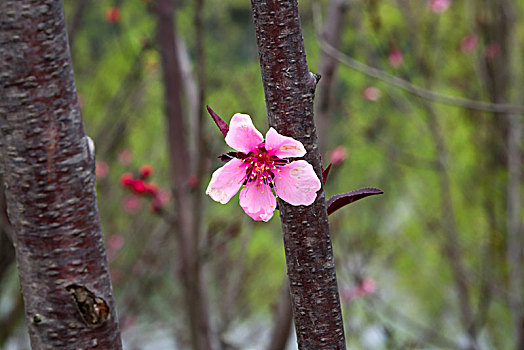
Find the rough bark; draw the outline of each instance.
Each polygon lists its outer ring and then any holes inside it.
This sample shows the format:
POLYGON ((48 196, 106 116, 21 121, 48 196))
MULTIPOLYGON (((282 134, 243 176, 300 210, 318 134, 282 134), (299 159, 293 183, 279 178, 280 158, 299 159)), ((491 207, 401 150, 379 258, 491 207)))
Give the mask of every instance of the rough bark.
POLYGON ((9 218, 13 228, 16 255, 25 308, 25 316, 33 349, 83 349, 97 347, 101 349, 122 349, 104 246, 96 203, 94 167, 94 155, 85 136, 76 93, 61 0, 5 0, 0 3, 0 131, 3 144, 0 165, 4 172, 9 218))
MULTIPOLYGON (((335 267, 326 209, 324 192, 323 188, 318 191, 316 201, 310 206, 292 206, 279 199, 280 213, 297 340, 300 349, 345 349, 344 330, 336 279, 335 267)), ((307 151, 305 159, 312 164, 319 178, 321 178, 320 153, 319 153, 313 113, 313 100, 317 77, 308 70, 300 24, 297 0, 251 0, 252 6, 269 124, 281 134, 295 138, 303 143, 307 151)))
POLYGON ((153 10, 157 17, 157 38, 162 62, 166 109, 167 127, 174 199, 176 208, 176 216, 175 225, 179 249, 179 269, 182 277, 184 298, 186 303, 184 307, 190 330, 192 349, 197 350, 204 350, 213 349, 211 337, 206 295, 203 289, 202 278, 202 271, 198 253, 199 235, 193 235, 195 225, 200 224, 194 220, 192 211, 193 203, 188 184, 190 166, 185 135, 182 102, 182 78, 176 41, 174 14, 175 8, 172 0, 157 0, 153 5, 153 10))

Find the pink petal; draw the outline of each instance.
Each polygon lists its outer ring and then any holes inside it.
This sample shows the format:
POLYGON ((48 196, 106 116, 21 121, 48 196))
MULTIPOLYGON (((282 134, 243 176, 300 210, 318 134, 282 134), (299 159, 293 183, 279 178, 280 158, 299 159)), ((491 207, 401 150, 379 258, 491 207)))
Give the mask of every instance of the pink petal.
POLYGON ((274 179, 276 194, 285 201, 295 206, 302 205, 311 205, 316 198, 316 192, 321 188, 321 184, 316 174, 313 169, 312 165, 304 160, 298 160, 291 163, 284 167, 280 167, 274 179))
POLYGON ((242 184, 243 179, 246 174, 246 167, 247 165, 238 159, 234 158, 213 173, 212 178, 207 188, 206 193, 214 200, 223 204, 227 203, 238 191, 242 184))
POLYGON ((232 148, 238 151, 246 153, 256 150, 257 146, 264 141, 262 135, 254 126, 249 115, 237 113, 232 117, 228 132, 225 138, 226 143, 232 148))
POLYGON ((240 204, 246 213, 248 215, 255 220, 267 222, 273 215, 276 205, 276 199, 268 185, 261 182, 251 182, 240 191, 240 204))
POLYGON ((284 136, 279 134, 275 129, 271 127, 268 131, 266 135, 266 140, 265 147, 271 154, 281 158, 290 157, 301 157, 305 155, 306 151, 302 143, 290 137, 284 136))

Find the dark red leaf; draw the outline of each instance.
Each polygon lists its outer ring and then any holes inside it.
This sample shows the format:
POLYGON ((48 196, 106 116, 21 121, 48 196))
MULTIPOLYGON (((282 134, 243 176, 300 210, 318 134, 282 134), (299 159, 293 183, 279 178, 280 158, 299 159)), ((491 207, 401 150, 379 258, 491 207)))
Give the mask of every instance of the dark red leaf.
POLYGON ((332 213, 341 208, 349 204, 361 199, 372 195, 376 195, 384 193, 382 190, 375 188, 365 188, 349 192, 335 195, 329 199, 326 203, 327 211, 328 215, 332 214, 332 213))
POLYGON ((227 135, 229 128, 228 124, 221 119, 209 106, 205 106, 207 107, 208 114, 209 113, 220 130, 223 133, 224 137, 227 135))
POLYGON ((322 170, 323 184, 325 185, 330 169, 332 164, 330 163, 326 169, 325 170, 322 166, 322 170))

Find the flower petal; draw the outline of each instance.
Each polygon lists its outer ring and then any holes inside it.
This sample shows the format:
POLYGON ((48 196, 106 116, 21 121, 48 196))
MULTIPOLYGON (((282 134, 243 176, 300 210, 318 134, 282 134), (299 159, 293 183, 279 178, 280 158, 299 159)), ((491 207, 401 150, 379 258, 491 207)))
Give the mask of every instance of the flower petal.
POLYGON ((263 136, 254 126, 249 115, 237 113, 232 118, 230 123, 229 130, 225 138, 226 143, 233 149, 246 153, 256 150, 257 146, 264 141, 263 136))
POLYGON ((240 191, 240 204, 246 213, 248 215, 255 220, 267 222, 271 218, 276 207, 276 199, 268 185, 258 181, 249 183, 240 191))
POLYGON ((227 203, 238 191, 246 174, 246 169, 247 165, 238 159, 234 158, 213 173, 211 180, 206 191, 206 193, 214 200, 223 204, 227 203))
POLYGON ((279 134, 275 129, 271 127, 268 131, 266 135, 266 140, 265 147, 267 151, 276 156, 281 158, 290 157, 301 157, 305 155, 306 151, 302 143, 290 137, 284 136, 279 134))
POLYGON ((295 206, 302 205, 311 205, 316 198, 316 192, 321 188, 321 184, 311 164, 304 160, 298 160, 279 168, 274 179, 275 185, 275 191, 278 196, 285 201, 295 206))

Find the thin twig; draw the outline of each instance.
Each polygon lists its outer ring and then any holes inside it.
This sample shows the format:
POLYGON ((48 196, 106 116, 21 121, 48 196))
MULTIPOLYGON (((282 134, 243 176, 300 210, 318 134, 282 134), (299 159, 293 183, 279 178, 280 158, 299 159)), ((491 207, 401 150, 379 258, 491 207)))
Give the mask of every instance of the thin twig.
POLYGON ((518 105, 493 103, 446 95, 414 85, 408 81, 371 66, 365 64, 345 54, 338 50, 323 39, 320 33, 321 23, 318 4, 313 2, 313 15, 314 19, 316 36, 321 48, 324 52, 337 60, 341 63, 359 72, 379 80, 408 92, 416 96, 435 102, 453 106, 476 110, 499 113, 503 113, 524 114, 524 106, 518 105))

